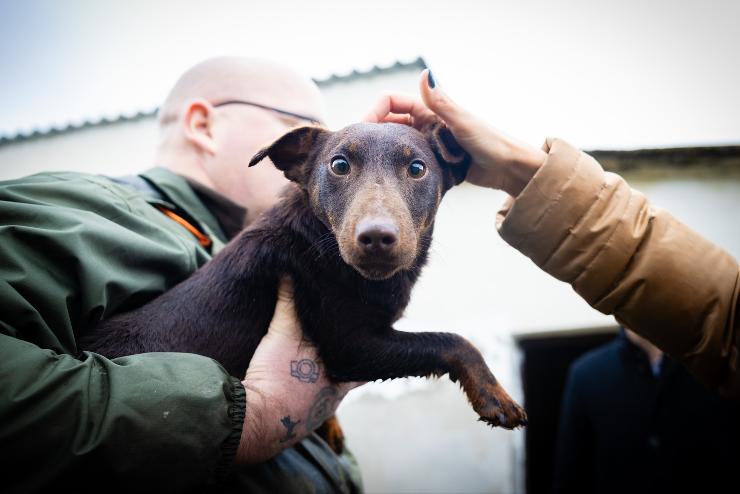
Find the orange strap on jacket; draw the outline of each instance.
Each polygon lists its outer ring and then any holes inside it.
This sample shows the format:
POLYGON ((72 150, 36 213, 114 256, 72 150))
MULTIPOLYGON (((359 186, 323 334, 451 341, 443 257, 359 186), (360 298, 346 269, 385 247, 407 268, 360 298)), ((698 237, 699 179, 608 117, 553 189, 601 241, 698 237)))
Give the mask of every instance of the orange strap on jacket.
POLYGON ((159 210, 168 217, 182 226, 197 238, 202 247, 207 248, 211 246, 212 240, 205 234, 199 230, 189 222, 171 210, 161 205, 155 205, 159 210))

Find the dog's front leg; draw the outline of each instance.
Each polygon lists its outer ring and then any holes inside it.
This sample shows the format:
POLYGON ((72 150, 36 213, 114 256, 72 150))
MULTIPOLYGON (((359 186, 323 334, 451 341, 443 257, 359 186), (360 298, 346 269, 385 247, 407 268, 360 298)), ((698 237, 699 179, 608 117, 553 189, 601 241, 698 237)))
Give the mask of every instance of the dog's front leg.
POLYGON ((527 424, 526 413, 507 393, 492 374, 478 350, 467 340, 458 335, 449 333, 412 333, 393 330, 381 336, 372 336, 360 339, 353 345, 327 351, 325 361, 329 376, 338 381, 366 381, 413 376, 427 376, 448 374, 453 381, 459 381, 471 404, 482 420, 492 425, 510 429, 527 424))

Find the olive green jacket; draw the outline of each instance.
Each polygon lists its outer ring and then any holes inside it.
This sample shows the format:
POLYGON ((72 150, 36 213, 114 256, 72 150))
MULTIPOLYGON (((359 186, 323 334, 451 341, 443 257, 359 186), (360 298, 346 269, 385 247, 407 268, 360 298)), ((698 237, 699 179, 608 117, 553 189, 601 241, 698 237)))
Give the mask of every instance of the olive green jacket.
POLYGON ((99 355, 79 351, 75 338, 104 318, 139 306, 186 278, 207 261, 227 240, 218 223, 183 178, 159 167, 141 175, 160 192, 159 198, 101 176, 72 173, 48 173, 0 183, 0 463, 5 474, 3 490, 26 492, 69 487, 70 491, 101 489, 100 479, 108 490, 129 490, 170 492, 197 491, 216 486, 225 491, 229 485, 242 492, 267 491, 349 491, 360 488, 349 457, 336 458, 321 440, 313 437, 265 464, 236 470, 232 465, 245 417, 245 391, 239 380, 227 374, 217 362, 196 354, 150 353, 109 360, 99 355), (189 231, 151 206, 160 201, 194 223, 214 241, 210 249, 203 248, 189 231))

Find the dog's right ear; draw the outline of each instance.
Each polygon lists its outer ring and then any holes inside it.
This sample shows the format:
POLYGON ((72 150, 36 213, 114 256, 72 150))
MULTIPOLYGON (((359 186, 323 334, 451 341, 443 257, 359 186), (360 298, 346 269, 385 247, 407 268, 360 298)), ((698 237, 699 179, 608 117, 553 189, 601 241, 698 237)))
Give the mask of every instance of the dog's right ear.
POLYGON ((260 150, 249 162, 250 167, 255 165, 268 156, 278 169, 282 170, 287 178, 302 185, 307 181, 307 162, 311 151, 324 135, 327 135, 331 132, 324 128, 316 126, 304 126, 292 130, 284 135, 268 146, 260 150))
POLYGON ((422 129, 422 133, 426 135, 429 142, 439 162, 443 164, 451 179, 450 186, 459 184, 465 179, 471 160, 471 156, 463 149, 455 139, 452 133, 443 122, 438 119, 422 129))

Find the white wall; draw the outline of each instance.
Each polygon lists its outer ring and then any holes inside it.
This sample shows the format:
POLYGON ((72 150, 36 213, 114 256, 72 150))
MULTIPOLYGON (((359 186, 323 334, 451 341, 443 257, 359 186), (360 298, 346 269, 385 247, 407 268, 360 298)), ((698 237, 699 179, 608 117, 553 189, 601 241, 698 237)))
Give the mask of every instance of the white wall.
POLYGON ((0 181, 45 171, 76 171, 116 176, 136 173, 152 166, 153 159, 158 137, 158 130, 153 117, 137 121, 120 123, 97 127, 93 127, 47 137, 32 139, 9 144, 0 145, 0 181))

